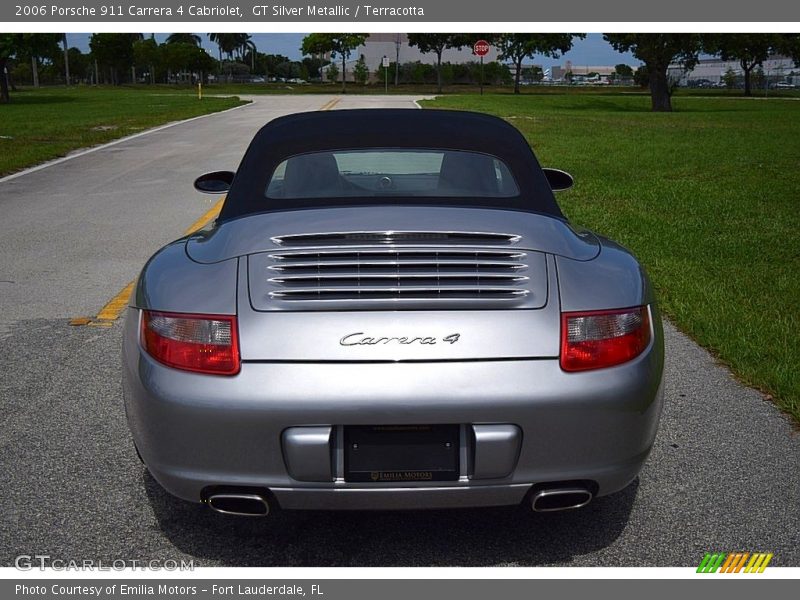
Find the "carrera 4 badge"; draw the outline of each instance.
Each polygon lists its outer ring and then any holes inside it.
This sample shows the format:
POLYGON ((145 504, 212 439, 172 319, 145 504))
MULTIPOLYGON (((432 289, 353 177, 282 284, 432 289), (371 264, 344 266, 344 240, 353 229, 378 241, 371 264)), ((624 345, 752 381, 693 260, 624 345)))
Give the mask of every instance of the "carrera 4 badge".
POLYGON ((366 335, 364 332, 356 332, 344 336, 339 340, 340 346, 366 346, 394 344, 409 345, 415 344, 426 345, 434 345, 442 343, 454 344, 459 341, 461 333, 454 333, 440 338, 431 336, 427 337, 374 337, 366 335))

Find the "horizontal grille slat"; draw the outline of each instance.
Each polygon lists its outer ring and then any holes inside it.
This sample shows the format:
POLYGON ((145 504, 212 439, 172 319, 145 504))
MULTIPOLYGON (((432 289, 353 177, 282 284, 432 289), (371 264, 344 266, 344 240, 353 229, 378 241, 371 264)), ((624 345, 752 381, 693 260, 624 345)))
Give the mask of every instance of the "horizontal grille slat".
POLYGON ((462 245, 467 241, 491 244, 501 239, 508 243, 514 236, 507 234, 481 234, 466 232, 365 232, 361 238, 353 234, 325 234, 280 236, 272 239, 295 247, 277 249, 265 255, 262 264, 266 298, 277 307, 299 306, 311 309, 315 302, 328 302, 325 306, 356 307, 360 301, 386 301, 401 307, 405 301, 411 306, 423 306, 426 300, 434 306, 459 306, 500 302, 503 307, 531 306, 531 275, 540 276, 543 265, 540 254, 536 256, 536 267, 532 272, 530 262, 534 257, 524 250, 462 245), (386 233, 394 242, 403 241, 402 245, 382 246, 383 241, 369 238, 378 233, 386 233), (429 236, 422 240, 428 244, 410 243, 414 236, 422 233, 429 236))
MULTIPOLYGON (((402 282, 411 285, 415 285, 426 282, 440 284, 456 284, 460 282, 474 282, 476 278, 474 274, 462 273, 441 273, 437 274, 413 273, 387 273, 352 275, 348 274, 342 274, 320 273, 322 274, 298 275, 290 275, 271 277, 268 281, 290 285, 311 285, 315 283, 325 284, 364 285, 385 284, 389 285, 395 282, 402 282)), ((528 276, 521 276, 489 273, 480 275, 480 280, 495 283, 514 283, 528 280, 528 276)))
POLYGON ((353 257, 381 259, 394 256, 403 258, 421 260, 437 260, 441 258, 458 259, 516 260, 526 257, 525 252, 500 250, 434 249, 415 249, 395 248, 393 249, 351 249, 347 250, 331 249, 296 250, 269 254, 269 257, 278 262, 315 259, 321 261, 334 261, 353 257))
POLYGON ((439 270, 447 270, 478 271, 482 270, 511 271, 525 269, 525 263, 499 263, 484 261, 449 261, 445 260, 437 262, 431 261, 397 261, 391 260, 381 261, 367 260, 365 261, 311 262, 271 265, 268 269, 283 272, 297 272, 310 271, 327 272, 344 271, 349 272, 361 270, 416 270, 424 272, 435 272, 439 270))
POLYGON ((344 300, 351 299, 355 300, 364 299, 420 299, 424 300, 437 298, 458 299, 490 298, 495 299, 512 299, 529 294, 528 290, 485 287, 476 286, 460 288, 454 287, 360 287, 318 288, 312 288, 300 290, 284 290, 271 292, 270 296, 290 300, 344 300))
POLYGON ((480 232, 428 231, 361 231, 357 232, 334 232, 284 235, 272 237, 272 241, 281 246, 300 245, 341 244, 356 244, 441 243, 500 244, 510 244, 518 242, 521 237, 513 234, 480 232))

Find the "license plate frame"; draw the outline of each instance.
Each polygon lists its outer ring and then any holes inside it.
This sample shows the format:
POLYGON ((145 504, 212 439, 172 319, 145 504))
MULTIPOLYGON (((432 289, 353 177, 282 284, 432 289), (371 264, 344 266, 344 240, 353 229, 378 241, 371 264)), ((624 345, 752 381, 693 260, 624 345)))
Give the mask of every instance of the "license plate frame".
POLYGON ((344 426, 344 479, 348 482, 398 483, 444 481, 457 481, 460 474, 460 425, 390 425, 344 426))

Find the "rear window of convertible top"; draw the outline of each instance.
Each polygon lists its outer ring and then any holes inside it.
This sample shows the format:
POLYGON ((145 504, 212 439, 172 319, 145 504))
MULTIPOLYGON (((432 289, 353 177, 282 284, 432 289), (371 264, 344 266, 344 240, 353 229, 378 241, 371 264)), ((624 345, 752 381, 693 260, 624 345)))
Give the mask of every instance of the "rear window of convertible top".
POLYGON ((279 164, 273 173, 265 191, 266 198, 274 199, 345 198, 392 196, 405 197, 466 197, 505 198, 518 196, 520 192, 509 169, 504 162, 493 156, 475 152, 455 150, 378 148, 307 153, 291 157, 279 164))

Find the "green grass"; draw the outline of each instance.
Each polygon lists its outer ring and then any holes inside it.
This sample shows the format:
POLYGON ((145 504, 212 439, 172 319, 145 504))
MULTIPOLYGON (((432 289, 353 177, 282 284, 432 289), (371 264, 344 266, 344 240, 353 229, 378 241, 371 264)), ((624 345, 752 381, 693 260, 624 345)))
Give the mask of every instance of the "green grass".
POLYGON ((166 89, 151 89, 142 86, 135 88, 82 87, 64 88, 45 88, 12 92, 10 104, 0 104, 0 176, 64 155, 73 150, 102 143, 169 122, 219 111, 242 104, 238 98, 205 98, 201 101, 188 93, 170 94, 166 89))
MULTIPOLYGON (((281 83, 235 84, 220 83, 203 85, 204 92, 211 94, 246 95, 295 94, 340 94, 341 84, 322 83, 300 84, 281 83)), ((521 87, 522 95, 612 95, 637 95, 649 98, 649 91, 640 87, 602 86, 558 86, 532 85, 521 87)), ((701 89, 678 88, 675 96, 739 97, 743 96, 743 91, 711 88, 701 89)), ((388 94, 437 95, 437 86, 433 84, 402 84, 395 87, 390 79, 388 94)), ((346 84, 346 94, 384 94, 384 84, 375 82, 368 85, 346 84)), ((476 85, 459 85, 444 85, 442 94, 480 94, 480 87, 476 85)), ((158 85, 154 87, 168 91, 192 94, 196 94, 196 87, 187 85, 158 85)), ((487 86, 483 87, 486 94, 513 94, 513 86, 487 86)), ((800 97, 800 90, 768 90, 768 97, 800 97)), ((753 90, 754 97, 764 97, 764 90, 753 90)))
POLYGON ((492 113, 508 119, 526 135, 543 164, 566 169, 576 177, 576 187, 558 198, 569 219, 625 244, 641 259, 655 284, 662 308, 680 328, 713 353, 745 382, 771 395, 778 406, 800 420, 800 101, 681 97, 674 98, 674 114, 651 114, 647 96, 574 95, 500 96, 451 96, 424 103, 426 107, 467 109, 492 113))

